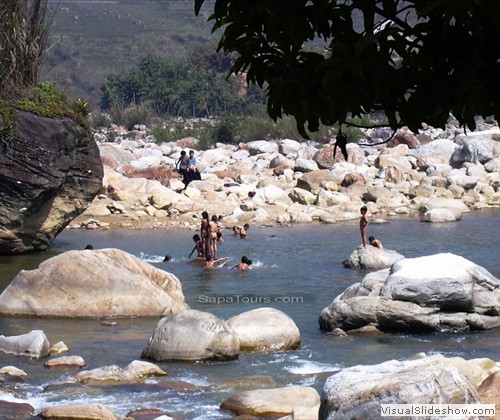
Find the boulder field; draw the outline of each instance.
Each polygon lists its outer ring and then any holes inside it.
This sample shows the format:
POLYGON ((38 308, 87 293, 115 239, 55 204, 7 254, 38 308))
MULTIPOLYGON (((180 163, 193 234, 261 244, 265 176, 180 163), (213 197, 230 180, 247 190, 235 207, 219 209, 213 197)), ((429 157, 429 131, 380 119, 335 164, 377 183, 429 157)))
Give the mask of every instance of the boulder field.
POLYGON ((340 152, 333 156, 334 143, 300 142, 292 139, 258 140, 235 145, 218 143, 214 149, 198 150, 197 140, 192 138, 166 143, 157 143, 146 127, 128 132, 115 126, 95 134, 104 167, 103 187, 88 209, 71 223, 71 228, 166 228, 171 227, 198 228, 202 211, 223 216, 227 226, 245 223, 286 225, 311 222, 334 223, 358 218, 360 206, 366 205, 371 215, 384 216, 415 215, 425 222, 438 223, 459 221, 463 213, 475 209, 500 206, 500 131, 497 126, 481 123, 478 131, 466 133, 451 125, 445 130, 427 127, 416 134, 402 128, 389 143, 383 143, 376 130, 366 130, 361 139, 348 143, 348 160, 344 160, 340 152), (174 167, 182 150, 194 150, 202 180, 191 181, 186 189, 174 167))

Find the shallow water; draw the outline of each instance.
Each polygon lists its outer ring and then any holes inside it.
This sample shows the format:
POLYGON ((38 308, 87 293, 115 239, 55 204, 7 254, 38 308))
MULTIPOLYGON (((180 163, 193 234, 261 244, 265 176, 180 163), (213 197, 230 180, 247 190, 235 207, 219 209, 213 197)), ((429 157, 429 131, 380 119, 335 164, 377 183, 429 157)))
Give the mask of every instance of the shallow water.
MULTIPOLYGON (((360 242, 357 221, 331 225, 306 225, 289 228, 265 228, 251 227, 247 240, 233 237, 230 230, 224 232, 225 243, 219 245, 219 256, 230 257, 223 267, 207 271, 186 259, 193 245, 191 238, 195 232, 179 230, 163 231, 93 231, 67 230, 58 237, 50 250, 44 253, 15 257, 0 257, 0 290, 4 289, 19 270, 36 268, 42 260, 69 249, 82 249, 91 242, 95 249, 113 247, 124 250, 178 276, 182 283, 187 302, 192 308, 210 312, 224 319, 261 306, 272 306, 285 312, 293 318, 302 333, 302 348, 296 351, 267 353, 243 352, 237 361, 193 363, 173 362, 157 364, 170 374, 166 379, 187 381, 198 386, 192 391, 167 390, 161 386, 164 379, 152 379, 141 385, 115 388, 78 387, 41 392, 45 386, 75 374, 75 370, 49 370, 43 366, 44 360, 31 360, 0 353, 0 366, 13 365, 27 371, 28 378, 15 386, 37 410, 56 404, 97 402, 105 404, 118 414, 124 415, 131 410, 143 407, 156 408, 183 415, 188 419, 228 419, 232 416, 217 409, 225 398, 239 391, 229 386, 216 386, 224 381, 250 375, 271 375, 277 387, 293 384, 313 386, 320 391, 329 372, 357 364, 372 364, 391 359, 404 359, 418 352, 436 353, 467 358, 488 357, 500 362, 500 329, 466 334, 400 334, 396 335, 332 337, 318 330, 318 318, 321 310, 348 286, 362 278, 364 273, 343 268, 341 263, 360 242), (252 271, 240 272, 227 268, 238 262, 242 255, 246 255, 255 262, 252 271), (174 257, 171 263, 162 263, 165 253, 174 257)), ((445 252, 458 254, 484 267, 494 275, 500 277, 499 209, 466 214, 461 222, 444 224, 427 224, 414 219, 388 219, 389 223, 369 225, 369 234, 381 239, 386 248, 394 249, 408 258, 445 252)), ((73 320, 0 317, 0 335, 19 335, 34 329, 43 329, 52 344, 62 340, 70 349, 70 355, 80 355, 85 359, 88 369, 115 364, 123 367, 138 358, 156 325, 157 319, 138 319, 118 320, 116 326, 103 326, 99 320, 73 320)))

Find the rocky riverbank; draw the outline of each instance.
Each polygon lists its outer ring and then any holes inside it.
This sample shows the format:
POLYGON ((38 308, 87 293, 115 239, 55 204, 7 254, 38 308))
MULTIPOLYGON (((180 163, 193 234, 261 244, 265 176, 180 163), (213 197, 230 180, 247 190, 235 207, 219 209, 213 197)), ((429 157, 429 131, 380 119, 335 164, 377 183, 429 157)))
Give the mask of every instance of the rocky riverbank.
POLYGON ((457 127, 451 126, 444 130, 427 127, 417 134, 402 128, 388 143, 380 144, 389 134, 380 130, 367 131, 365 139, 347 145, 348 157, 346 162, 339 149, 333 157, 334 143, 300 142, 288 139, 254 141, 237 145, 217 144, 216 149, 196 150, 197 139, 186 138, 173 143, 158 143, 143 125, 130 132, 115 126, 95 134, 105 171, 102 190, 85 212, 72 222, 71 228, 198 228, 202 211, 224 216, 226 226, 243 223, 257 224, 333 223, 359 218, 359 207, 366 204, 370 214, 375 217, 414 215, 428 222, 446 222, 459 220, 463 212, 488 207, 500 207, 500 131, 498 126, 481 123, 478 131, 465 133, 457 127), (174 167, 182 150, 194 150, 202 180, 191 182, 186 189, 174 167))

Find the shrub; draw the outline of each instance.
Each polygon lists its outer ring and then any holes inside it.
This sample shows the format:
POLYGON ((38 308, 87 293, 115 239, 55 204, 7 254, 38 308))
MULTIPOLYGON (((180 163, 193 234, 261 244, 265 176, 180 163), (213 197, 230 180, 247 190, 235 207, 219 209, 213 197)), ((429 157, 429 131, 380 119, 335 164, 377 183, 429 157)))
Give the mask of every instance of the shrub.
POLYGON ((109 116, 108 115, 103 113, 98 113, 100 114, 95 114, 90 117, 90 123, 92 128, 102 128, 107 127, 111 124, 111 120, 109 116))
POLYGON ((0 96, 4 99, 12 99, 20 96, 20 88, 35 86, 38 80, 39 73, 46 50, 46 41, 51 19, 47 17, 47 0, 22 1, 18 0, 1 0, 0 5, 0 51, 0 96))

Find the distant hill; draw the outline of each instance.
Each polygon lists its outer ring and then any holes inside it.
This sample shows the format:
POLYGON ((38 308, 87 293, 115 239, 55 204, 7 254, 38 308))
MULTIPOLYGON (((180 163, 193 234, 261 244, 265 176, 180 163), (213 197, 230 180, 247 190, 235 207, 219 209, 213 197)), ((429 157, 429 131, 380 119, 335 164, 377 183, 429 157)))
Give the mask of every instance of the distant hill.
POLYGON ((149 53, 161 54, 176 58, 185 56, 192 47, 215 49, 216 36, 210 36, 210 25, 205 21, 211 11, 212 1, 207 3, 199 18, 194 15, 194 0, 49 0, 49 6, 53 15, 50 49, 47 55, 41 75, 41 80, 54 83, 70 98, 89 98, 95 110, 100 98, 100 87, 106 75, 118 73, 133 66, 138 59, 149 53))

